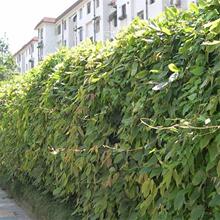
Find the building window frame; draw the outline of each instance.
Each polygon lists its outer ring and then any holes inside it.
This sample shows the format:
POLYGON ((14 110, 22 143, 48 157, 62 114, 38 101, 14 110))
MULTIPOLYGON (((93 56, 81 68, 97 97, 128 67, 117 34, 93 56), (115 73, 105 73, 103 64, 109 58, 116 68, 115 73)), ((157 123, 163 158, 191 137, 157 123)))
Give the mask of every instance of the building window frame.
POLYGON ((63 30, 66 30, 67 28, 67 21, 65 20, 63 20, 63 30))
POLYGON ((78 33, 79 31, 79 41, 82 42, 83 40, 83 27, 80 27, 78 33))
POLYGON ((114 11, 109 17, 109 22, 113 22, 113 26, 116 27, 118 26, 118 20, 117 15, 117 11, 114 11))
POLYGON ((61 25, 60 23, 57 27, 57 35, 60 35, 61 33, 61 25))
POLYGON ((94 22, 95 22, 95 33, 99 33, 100 31, 101 24, 100 23, 101 20, 100 17, 97 17, 94 22))
POLYGON ((150 4, 154 4, 155 2, 155 0, 150 0, 150 4))
POLYGON ((90 14, 91 12, 91 1, 87 3, 87 14, 90 14))
POLYGON ((100 4, 100 1, 98 0, 96 0, 96 8, 99 8, 100 4))
POLYGON ((81 20, 83 17, 83 10, 84 9, 80 8, 79 13, 79 19, 81 20))
POLYGON ((142 10, 138 12, 137 15, 140 19, 144 19, 144 10, 142 10))
POLYGON ((119 16, 119 20, 123 20, 127 18, 127 5, 125 4, 124 3, 121 7, 121 13, 122 13, 120 17, 119 16))

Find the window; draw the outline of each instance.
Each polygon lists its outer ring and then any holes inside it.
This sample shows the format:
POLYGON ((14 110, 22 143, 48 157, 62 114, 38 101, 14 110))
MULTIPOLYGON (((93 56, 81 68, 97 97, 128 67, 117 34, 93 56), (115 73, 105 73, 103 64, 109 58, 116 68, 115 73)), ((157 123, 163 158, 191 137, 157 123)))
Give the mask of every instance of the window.
POLYGON ((30 68, 34 68, 34 60, 32 59, 28 61, 30 62, 30 68))
POLYGON ((79 29, 79 41, 81 42, 83 39, 83 28, 81 26, 79 29))
POLYGON ((73 22, 76 23, 77 21, 77 15, 74 15, 73 18, 73 22))
POLYGON ((125 17, 126 17, 126 4, 122 5, 122 16, 125 17))
POLYGON ((19 54, 17 58, 17 61, 20 62, 21 62, 21 55, 19 54))
POLYGON ((155 0, 150 0, 150 4, 156 3, 155 2, 155 0))
POLYGON ((34 51, 34 45, 32 43, 31 48, 33 54, 34 51))
POLYGON ((43 38, 43 28, 39 28, 41 29, 38 29, 38 37, 41 41, 43 38))
POLYGON ((95 24, 95 33, 98 33, 100 30, 100 17, 98 17, 97 19, 96 17, 95 24))
POLYGON ((98 0, 96 0, 96 8, 98 8, 100 4, 100 1, 98 0))
POLYGON ((74 15, 73 18, 73 27, 75 31, 77 28, 77 15, 74 15))
POLYGON ((121 20, 125 19, 127 17, 126 10, 126 4, 122 5, 122 13, 120 17, 118 18, 121 20))
POLYGON ((144 11, 143 10, 137 13, 138 18, 139 17, 142 19, 144 19, 144 11))
POLYGON ((90 14, 91 12, 91 2, 88 2, 87 5, 87 14, 90 14))
POLYGON ((79 11, 79 18, 82 19, 83 15, 83 11, 82 7, 79 11))
POLYGON ((111 15, 110 13, 109 20, 111 22, 113 22, 114 27, 117 27, 117 11, 114 11, 111 15))
POLYGON ((181 6, 181 4, 180 0, 170 0, 169 2, 171 7, 172 6, 177 6, 175 7, 181 6))
POLYGON ((34 45, 32 43, 29 48, 29 54, 31 55, 34 51, 34 45))
POLYGON ((57 28, 57 34, 60 35, 61 33, 61 25, 58 25, 57 28))
POLYGON ((65 19, 63 22, 63 29, 66 30, 67 28, 67 23, 65 19))
POLYGON ((67 41, 65 39, 63 42, 63 46, 66 46, 67 45, 67 41))
POLYGON ((117 17, 117 12, 116 14, 113 18, 113 21, 114 27, 117 27, 118 20, 117 17))

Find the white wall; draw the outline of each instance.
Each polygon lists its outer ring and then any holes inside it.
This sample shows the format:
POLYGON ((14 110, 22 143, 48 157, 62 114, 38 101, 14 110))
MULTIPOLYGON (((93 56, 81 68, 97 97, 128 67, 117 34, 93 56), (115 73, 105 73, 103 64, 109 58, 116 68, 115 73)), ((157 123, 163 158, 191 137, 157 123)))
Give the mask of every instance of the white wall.
POLYGON ((150 5, 150 0, 148 0, 148 10, 147 8, 148 13, 147 18, 149 19, 157 17, 157 16, 163 12, 164 8, 164 2, 160 0, 155 0, 155 3, 151 4, 150 5))
POLYGON ((47 56, 47 55, 55 52, 57 48, 56 41, 56 35, 55 24, 47 23, 45 25, 45 32, 44 30, 45 35, 43 36, 45 36, 44 41, 44 57, 47 56))
POLYGON ((38 60, 37 45, 38 44, 37 41, 32 41, 23 48, 20 52, 16 54, 15 59, 17 66, 18 66, 17 71, 21 73, 24 73, 32 69, 32 66, 30 61, 33 61, 33 65, 34 67, 38 64, 38 60), (20 61, 19 59, 20 57, 20 61))
MULTIPOLYGON (((109 13, 108 14, 110 0, 100 0, 99 5, 99 7, 94 6, 94 0, 85 0, 57 21, 56 25, 57 27, 60 23, 62 26, 62 20, 66 20, 67 22, 67 27, 66 31, 63 31, 64 40, 66 40, 67 44, 68 47, 72 47, 80 43, 79 35, 80 29, 79 31, 79 27, 81 27, 83 32, 83 40, 85 40, 91 37, 97 41, 103 41, 107 38, 105 33, 109 32, 109 25, 108 21, 109 13), (98 33, 94 33, 94 17, 96 17, 100 19, 100 30, 98 33), (76 25, 78 29, 75 32, 73 29, 74 24, 73 23, 73 18, 76 14, 77 16, 77 20, 76 25), (91 9, 90 13, 87 13, 87 6, 88 2, 91 2, 91 9), (80 18, 80 8, 82 11, 82 18, 80 18)), ((60 42, 61 40, 61 36, 57 36, 56 42, 60 42)))

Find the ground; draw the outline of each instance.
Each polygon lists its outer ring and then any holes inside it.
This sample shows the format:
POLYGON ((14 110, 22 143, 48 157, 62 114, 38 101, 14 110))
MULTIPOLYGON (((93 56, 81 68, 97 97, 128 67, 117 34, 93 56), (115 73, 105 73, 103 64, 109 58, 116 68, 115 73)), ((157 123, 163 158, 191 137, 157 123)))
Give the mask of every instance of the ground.
POLYGON ((0 220, 31 220, 22 208, 19 207, 14 200, 10 198, 6 192, 1 189, 0 190, 0 220))

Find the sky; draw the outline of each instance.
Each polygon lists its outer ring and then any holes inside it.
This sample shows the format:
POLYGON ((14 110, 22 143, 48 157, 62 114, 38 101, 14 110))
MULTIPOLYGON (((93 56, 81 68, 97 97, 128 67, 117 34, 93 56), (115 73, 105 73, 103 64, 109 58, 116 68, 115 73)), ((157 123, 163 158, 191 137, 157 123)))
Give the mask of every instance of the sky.
POLYGON ((0 25, 0 37, 4 37, 5 32, 8 39, 9 44, 11 53, 14 53, 35 36, 38 34, 34 30, 34 28, 39 21, 44 17, 56 17, 73 4, 77 0, 1 0, 0 25))

